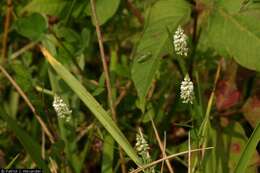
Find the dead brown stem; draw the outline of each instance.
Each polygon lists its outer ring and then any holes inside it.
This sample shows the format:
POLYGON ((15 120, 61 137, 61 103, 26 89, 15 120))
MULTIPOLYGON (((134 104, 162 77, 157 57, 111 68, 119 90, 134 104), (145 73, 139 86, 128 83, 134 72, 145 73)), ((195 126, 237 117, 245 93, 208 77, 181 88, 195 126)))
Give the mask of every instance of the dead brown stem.
POLYGON ((10 25, 12 10, 12 0, 7 0, 7 7, 5 20, 4 27, 4 31, 2 45, 2 62, 4 62, 7 54, 7 50, 8 38, 9 29, 10 25))

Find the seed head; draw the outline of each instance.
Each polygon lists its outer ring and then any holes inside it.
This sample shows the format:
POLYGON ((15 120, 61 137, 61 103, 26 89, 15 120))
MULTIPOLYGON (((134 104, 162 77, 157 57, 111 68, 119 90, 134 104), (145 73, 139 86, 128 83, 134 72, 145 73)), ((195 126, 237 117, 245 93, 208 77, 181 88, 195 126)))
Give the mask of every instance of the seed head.
POLYGON ((135 146, 138 153, 138 154, 142 156, 145 155, 149 157, 150 157, 149 153, 149 149, 150 149, 148 144, 146 140, 143 136, 142 132, 141 131, 137 134, 136 135, 136 142, 135 146))

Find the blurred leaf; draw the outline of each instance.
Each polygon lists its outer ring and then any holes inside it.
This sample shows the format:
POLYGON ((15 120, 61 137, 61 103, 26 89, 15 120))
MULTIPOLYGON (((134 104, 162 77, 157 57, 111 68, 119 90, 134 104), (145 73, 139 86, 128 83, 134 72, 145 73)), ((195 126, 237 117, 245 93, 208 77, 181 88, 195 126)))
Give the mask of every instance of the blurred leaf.
POLYGON ((142 122, 145 123, 150 122, 151 118, 153 119, 155 115, 155 111, 152 105, 152 104, 149 103, 147 106, 147 110, 143 116, 142 118, 142 122))
POLYGON ((96 117, 104 127, 118 143, 124 150, 128 155, 137 165, 141 165, 141 162, 135 151, 131 145, 129 143, 127 139, 112 119, 102 107, 96 100, 82 85, 70 72, 51 55, 45 48, 41 47, 42 52, 48 61, 59 75, 70 87, 90 110, 96 117))
POLYGON ((102 169, 101 167, 102 171, 100 172, 105 173, 113 173, 113 166, 114 150, 114 141, 112 137, 108 134, 106 135, 105 135, 104 139, 104 143, 102 155, 102 169))
POLYGON ((31 74, 30 69, 23 65, 22 63, 18 62, 19 63, 14 63, 12 64, 12 68, 15 72, 15 77, 16 81, 19 85, 24 91, 25 92, 31 91, 33 87, 32 86, 32 82, 33 80, 31 74))
MULTIPOLYGON (((119 6, 120 2, 120 0, 96 0, 96 12, 99 24, 100 25, 102 25, 106 23, 116 12, 119 6)), ((87 14, 91 15, 91 11, 90 2, 89 5, 87 9, 87 14)), ((94 25, 94 21, 92 19, 92 21, 94 25)))
POLYGON ((260 124, 259 122, 255 129, 250 138, 238 162, 234 173, 242 173, 246 172, 246 170, 250 160, 251 160, 252 156, 256 149, 257 144, 259 143, 260 135, 260 124))
POLYGON ((23 36, 35 41, 41 39, 48 28, 48 26, 47 22, 43 16, 37 13, 34 13, 30 15, 22 18, 20 18, 15 22, 14 26, 18 33, 22 35, 23 36))
POLYGON ((191 10, 189 4, 182 0, 163 0, 157 2, 151 9, 149 17, 146 19, 147 23, 142 37, 138 45, 134 54, 134 60, 132 70, 132 78, 134 82, 136 88, 141 102, 144 102, 146 94, 147 94, 150 87, 155 74, 158 69, 159 69, 161 56, 168 53, 168 47, 172 47, 172 41, 169 37, 168 31, 173 32, 177 27, 179 25, 184 22, 189 18, 191 10), (140 61, 140 58, 145 56, 150 55, 144 60, 140 61))
POLYGON ((14 132, 16 136, 19 140, 25 149, 30 155, 33 160, 34 160, 38 167, 43 169, 44 173, 50 173, 50 172, 47 165, 45 163, 41 156, 41 148, 39 144, 33 139, 32 139, 30 135, 28 134, 21 128, 17 125, 16 121, 13 120, 10 116, 5 113, 1 107, 0 108, 0 116, 4 119, 5 119, 10 129, 14 132))
POLYGON ((50 15, 59 16, 59 15, 65 6, 68 2, 69 1, 61 0, 33 0, 25 6, 23 10, 23 12, 26 11, 31 12, 35 12, 42 13, 50 15))
POLYGON ((254 97, 251 97, 247 100, 242 109, 245 118, 253 127, 257 127, 256 126, 260 121, 260 99, 256 96, 252 96, 254 97))
POLYGON ((217 3, 222 6, 231 14, 237 13, 239 12, 241 7, 242 7, 243 1, 246 1, 244 0, 219 0, 217 3))
POLYGON ((259 35, 260 24, 256 18, 252 16, 244 14, 230 15, 226 10, 221 7, 219 7, 212 11, 211 17, 210 15, 207 31, 207 38, 209 39, 210 47, 213 47, 220 54, 224 56, 226 52, 229 56, 234 57, 237 62, 243 66, 250 69, 260 71, 260 62, 259 60, 260 54, 259 50, 260 46, 260 33, 259 35))
POLYGON ((240 93, 237 89, 234 83, 231 82, 226 80, 222 80, 218 82, 216 92, 216 106, 219 112, 220 111, 226 110, 237 104, 240 98, 240 93))

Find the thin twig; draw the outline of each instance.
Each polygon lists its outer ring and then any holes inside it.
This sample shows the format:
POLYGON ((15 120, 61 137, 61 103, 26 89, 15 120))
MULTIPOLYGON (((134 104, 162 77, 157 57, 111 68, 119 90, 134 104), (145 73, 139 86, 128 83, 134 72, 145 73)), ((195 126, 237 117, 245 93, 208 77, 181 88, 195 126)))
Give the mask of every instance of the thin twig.
POLYGON ((26 95, 16 82, 2 66, 1 64, 0 66, 0 70, 4 75, 11 83, 15 88, 17 91, 22 97, 33 113, 40 124, 43 130, 48 137, 51 142, 54 143, 54 138, 48 129, 46 125, 39 115, 38 114, 36 110, 26 95))
MULTIPOLYGON (((162 158, 150 163, 139 168, 130 172, 131 173, 137 173, 141 171, 157 164, 163 161, 172 159, 176 157, 181 155, 188 154, 189 152, 189 151, 185 151, 175 154, 173 154, 169 156, 162 158)), ((207 150, 215 148, 213 147, 206 147, 208 148, 203 148, 190 150, 190 151, 191 152, 195 152, 203 150, 207 150)))
POLYGON ((42 159, 45 159, 45 134, 43 130, 41 131, 42 133, 42 148, 41 149, 42 159))
POLYGON ((136 16, 140 24, 143 25, 144 23, 144 18, 138 8, 135 7, 131 1, 132 0, 126 0, 126 4, 128 9, 129 9, 129 11, 133 13, 134 16, 136 16))
MULTIPOLYGON (((108 99, 110 108, 112 115, 112 117, 115 122, 117 121, 115 105, 113 100, 112 91, 109 74, 108 67, 106 61, 106 57, 103 44, 103 40, 102 36, 101 31, 96 13, 96 8, 94 0, 90 0, 91 7, 93 19, 95 24, 99 47, 102 63, 105 76, 106 85, 108 94, 108 99)), ((121 149, 119 149, 120 154, 121 168, 122 173, 126 173, 127 171, 126 172, 125 160, 121 149)))
MULTIPOLYGON (((167 157, 166 152, 165 154, 164 148, 159 135, 155 125, 154 122, 151 117, 150 117, 153 129, 156 136, 157 141, 159 145, 159 146, 164 158, 167 157)), ((169 160, 166 160, 166 164, 170 173, 174 173, 174 172, 169 160)))
POLYGON ((115 102, 115 107, 117 107, 122 100, 126 95, 128 90, 130 87, 132 83, 130 80, 129 80, 124 88, 123 87, 122 93, 121 91, 115 102))
POLYGON ((188 173, 191 173, 191 151, 190 153, 191 149, 191 145, 190 136, 190 132, 189 130, 188 137, 188 152, 189 150, 188 157, 188 173))
POLYGON ((112 93, 111 85, 110 80, 108 68, 106 61, 106 57, 103 44, 103 39, 100 28, 96 13, 96 9, 95 5, 94 0, 90 0, 91 4, 92 13, 94 22, 95 23, 96 31, 98 39, 99 48, 102 62, 104 72, 105 76, 106 84, 108 95, 109 103, 112 114, 113 119, 116 120, 116 113, 114 107, 112 93))
POLYGON ((35 42, 30 42, 30 43, 26 45, 17 51, 12 54, 10 60, 14 60, 15 59, 21 55, 25 52, 29 50, 34 47, 37 43, 35 42))
POLYGON ((10 24, 11 17, 12 11, 12 0, 7 0, 7 7, 5 20, 4 27, 4 31, 2 45, 2 62, 4 62, 7 54, 7 50, 8 36, 10 24))
MULTIPOLYGON (((163 153, 166 153, 166 132, 164 132, 164 137, 163 146, 164 144, 163 149, 163 153)), ((161 173, 163 173, 164 164, 164 160, 162 163, 161 169, 161 173)), ((167 155, 163 156, 166 157, 166 156, 167 155)))

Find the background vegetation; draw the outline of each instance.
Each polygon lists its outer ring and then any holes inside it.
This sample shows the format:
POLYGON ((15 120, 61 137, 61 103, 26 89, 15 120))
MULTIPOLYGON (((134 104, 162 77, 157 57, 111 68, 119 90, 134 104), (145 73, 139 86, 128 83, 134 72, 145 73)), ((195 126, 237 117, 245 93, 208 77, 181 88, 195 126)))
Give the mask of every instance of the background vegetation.
POLYGON ((143 171, 147 173, 154 172, 225 173, 256 173, 259 165, 260 114, 260 2, 255 0, 97 0, 0 0, 0 38, 1 42, 0 75, 0 168, 41 168, 46 173, 114 172, 143 171), (188 57, 180 56, 174 51, 173 36, 178 26, 182 27, 188 37, 188 57), (180 98, 180 84, 187 73, 194 85, 195 96, 192 104, 184 104, 180 98), (72 113, 66 114, 67 119, 59 117, 53 107, 53 99, 58 95, 65 101, 72 113), (136 136, 141 131, 149 146, 150 159, 139 155, 135 146, 136 136), (159 162, 148 169, 141 170, 152 161, 159 162), (172 159, 166 160, 167 155, 172 159))

